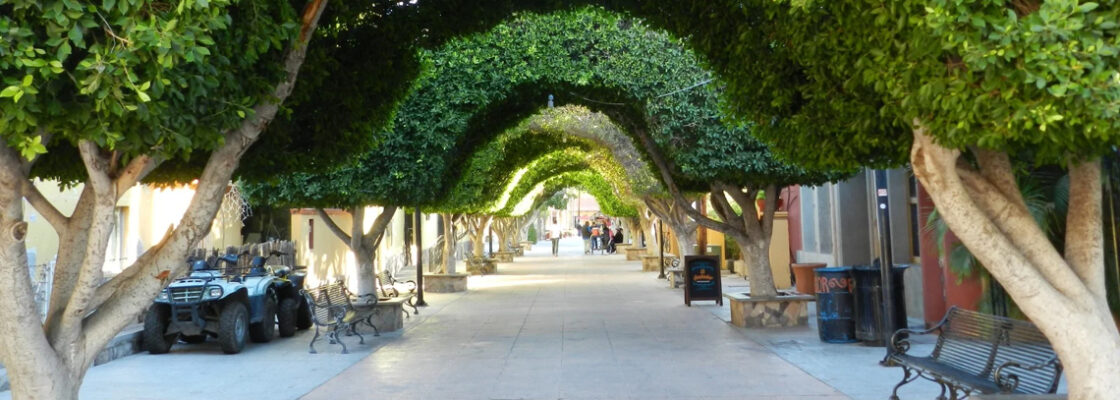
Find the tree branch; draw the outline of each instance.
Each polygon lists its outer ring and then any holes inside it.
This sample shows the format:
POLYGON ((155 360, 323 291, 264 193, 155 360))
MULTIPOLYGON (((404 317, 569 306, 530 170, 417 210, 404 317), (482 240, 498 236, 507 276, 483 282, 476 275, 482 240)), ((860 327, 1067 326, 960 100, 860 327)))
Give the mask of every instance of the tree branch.
POLYGON ((1061 292, 1072 298, 1085 288, 1055 248, 1030 214, 1023 209, 1011 203, 979 175, 972 171, 958 167, 956 171, 967 192, 976 204, 988 217, 990 221, 1012 244, 1017 251, 1024 255, 1039 272, 1061 292))
POLYGON ((110 187, 112 183, 109 173, 109 160, 101 154, 100 150, 95 143, 87 140, 81 140, 78 144, 79 152, 88 174, 89 178, 89 184, 94 187, 110 187))
POLYGON ((1074 164, 1069 167, 1070 182, 1069 204, 1066 222, 1065 258, 1075 273, 1095 297, 1101 301, 1105 301, 1106 291, 1104 272, 1104 256, 1103 249, 1101 164, 1098 159, 1074 164))
MULTIPOLYGON (((330 217, 324 209, 320 208, 316 208, 316 211, 320 218, 331 232, 350 247, 352 243, 352 236, 348 234, 338 226, 336 222, 330 217)), ((361 224, 357 221, 354 221, 351 226, 361 224)))
POLYGON ((129 163, 116 178, 116 191, 118 198, 162 163, 162 157, 153 157, 146 155, 142 155, 129 162, 129 163))
POLYGON ((766 187, 765 191, 763 215, 760 222, 761 224, 762 235, 766 238, 771 238, 773 230, 773 222, 778 205, 778 201, 780 196, 780 191, 774 183, 766 187))
POLYGON ((981 149, 976 149, 974 153, 980 168, 979 170, 981 175, 1012 204, 1023 209, 1025 211, 1027 208, 1018 184, 1016 181, 1009 157, 1007 153, 981 149))
POLYGON ((736 214, 727 199, 727 187, 719 183, 713 183, 711 186, 711 199, 713 207, 724 222, 730 229, 721 232, 727 232, 731 230, 743 230, 743 222, 740 215, 736 214))
POLYGON ((915 174, 930 194, 947 224, 980 261, 1020 304, 1031 298, 1042 296, 1048 300, 1061 301, 1066 300, 1038 269, 1029 267, 1033 264, 1007 237, 992 221, 992 220, 973 200, 957 172, 957 163, 960 154, 959 150, 950 149, 937 145, 927 133, 927 128, 922 125, 920 120, 914 119, 914 141, 911 153, 911 163, 915 174))
POLYGON ((375 251, 379 246, 384 236, 384 233, 394 217, 397 207, 395 206, 384 206, 382 211, 375 220, 368 233, 363 236, 363 240, 370 244, 372 249, 375 251))
POLYGON ((61 213, 49 200, 45 198, 35 185, 29 180, 25 180, 22 185, 22 195, 51 225, 57 233, 64 231, 69 223, 70 218, 61 213))
MULTIPOLYGON (((108 281, 99 286, 92 297, 89 307, 90 310, 97 310, 107 301, 114 296, 122 294, 121 288, 126 286, 129 282, 135 279, 143 269, 143 265, 138 260, 115 276, 108 281)), ((148 251, 157 250, 162 247, 170 238, 174 228, 170 225, 168 229, 161 240, 148 251)))

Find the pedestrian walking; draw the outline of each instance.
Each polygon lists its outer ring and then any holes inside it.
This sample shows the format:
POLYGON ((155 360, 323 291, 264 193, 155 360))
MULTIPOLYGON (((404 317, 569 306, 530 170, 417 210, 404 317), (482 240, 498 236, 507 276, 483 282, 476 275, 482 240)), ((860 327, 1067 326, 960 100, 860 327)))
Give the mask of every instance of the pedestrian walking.
POLYGON ((592 250, 591 243, 591 227, 589 221, 584 221, 583 225, 580 228, 580 233, 584 243, 584 250, 585 254, 590 254, 592 250))
POLYGON ((549 232, 549 236, 551 240, 552 244, 552 255, 557 258, 558 252, 559 243, 562 233, 558 225, 551 225, 549 232))
POLYGON ((611 239, 610 228, 604 226, 600 232, 600 239, 601 247, 604 255, 609 254, 611 247, 611 239))

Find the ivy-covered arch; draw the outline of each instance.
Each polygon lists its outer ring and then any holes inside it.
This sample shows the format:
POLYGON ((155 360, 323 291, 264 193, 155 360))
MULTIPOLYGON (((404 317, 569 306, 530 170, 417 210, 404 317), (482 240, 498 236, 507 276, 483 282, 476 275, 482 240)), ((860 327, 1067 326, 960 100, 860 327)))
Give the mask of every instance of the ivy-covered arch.
POLYGON ((653 31, 632 20, 595 9, 544 15, 524 15, 489 32, 451 41, 438 50, 427 52, 421 57, 428 68, 414 92, 402 104, 392 129, 378 135, 379 147, 373 151, 381 161, 378 174, 408 185, 407 202, 437 205, 464 169, 462 165, 491 138, 518 124, 544 107, 550 93, 557 104, 573 103, 596 109, 607 105, 625 104, 618 108, 635 124, 645 126, 643 100, 681 89, 708 77, 695 58, 686 55, 681 45, 665 34, 653 31), (442 184, 430 186, 414 184, 438 182, 442 184))

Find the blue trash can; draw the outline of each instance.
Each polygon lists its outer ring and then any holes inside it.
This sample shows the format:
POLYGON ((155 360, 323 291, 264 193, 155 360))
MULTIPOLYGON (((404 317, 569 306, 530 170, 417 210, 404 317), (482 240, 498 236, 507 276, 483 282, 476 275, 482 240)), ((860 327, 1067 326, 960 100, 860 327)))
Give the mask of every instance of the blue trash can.
POLYGON ((853 317, 853 306, 854 298, 851 271, 852 267, 832 267, 814 269, 816 277, 815 287, 818 318, 817 318, 819 337, 823 342, 832 343, 850 343, 858 341, 855 335, 855 321, 853 317))

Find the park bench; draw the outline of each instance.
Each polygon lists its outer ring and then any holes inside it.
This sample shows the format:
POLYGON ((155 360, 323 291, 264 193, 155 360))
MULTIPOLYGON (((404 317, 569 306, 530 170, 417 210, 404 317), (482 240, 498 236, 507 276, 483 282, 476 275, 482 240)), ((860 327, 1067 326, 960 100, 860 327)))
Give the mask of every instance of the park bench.
POLYGON ((921 377, 938 383, 941 387, 941 399, 945 399, 947 388, 952 400, 967 397, 973 393, 1034 394, 1055 393, 1061 375, 1062 367, 1047 339, 1032 323, 969 311, 953 307, 937 325, 925 331, 905 329, 898 330, 891 338, 890 349, 882 364, 886 366, 901 366, 905 376, 894 388, 891 399, 898 400, 897 392, 900 387, 921 377), (938 335, 935 347, 929 356, 917 356, 906 354, 910 347, 910 335, 925 335, 937 331, 938 335))
POLYGON ((663 260, 664 268, 671 288, 678 288, 684 284, 683 277, 683 268, 680 264, 680 259, 675 256, 671 256, 667 255, 663 260))
POLYGON ((317 353, 314 346, 320 335, 320 328, 326 331, 326 335, 330 343, 342 345, 342 354, 348 353, 345 345, 341 340, 340 334, 348 334, 357 335, 360 340, 360 344, 364 344, 364 337, 356 331, 356 327, 363 322, 373 328, 376 336, 380 336, 380 332, 370 319, 376 311, 377 296, 371 294, 358 297, 372 299, 372 303, 361 307, 356 307, 352 302, 350 292, 342 282, 333 282, 315 288, 300 290, 310 306, 312 320, 315 330, 315 334, 309 345, 311 354, 317 353))
MULTIPOLYGON (((414 314, 418 314, 418 310, 415 304, 415 297, 417 285, 415 280, 398 281, 395 276, 388 268, 383 268, 377 279, 378 289, 382 298, 405 298, 404 304, 414 309, 414 314)), ((410 317, 406 310, 404 312, 405 317, 410 317)))

